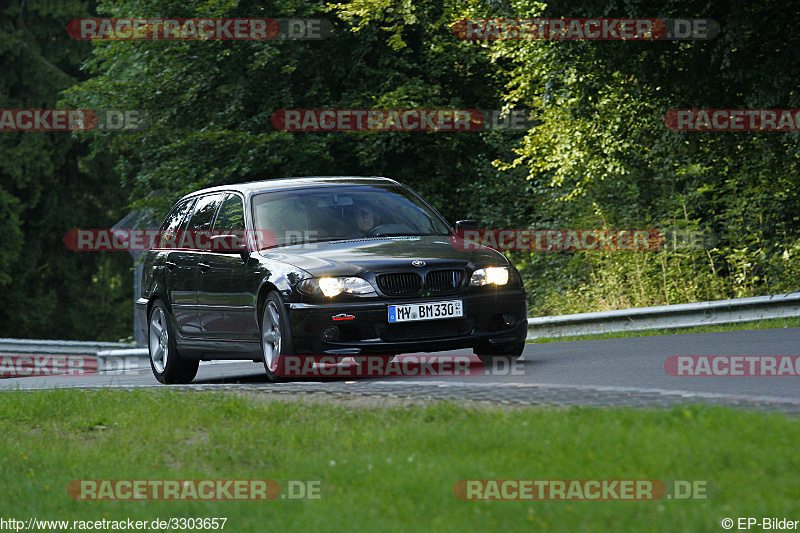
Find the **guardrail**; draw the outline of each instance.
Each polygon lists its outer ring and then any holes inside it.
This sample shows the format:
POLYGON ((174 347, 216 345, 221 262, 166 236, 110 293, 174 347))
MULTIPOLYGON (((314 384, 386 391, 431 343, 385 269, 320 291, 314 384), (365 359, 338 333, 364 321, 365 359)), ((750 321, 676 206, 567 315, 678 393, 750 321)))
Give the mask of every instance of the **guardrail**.
POLYGON ((89 356, 97 359, 97 371, 112 370, 117 371, 135 369, 149 365, 147 349, 138 347, 132 343, 95 342, 90 341, 41 340, 27 339, 0 338, 0 356, 16 355, 57 357, 64 356, 89 356))
POLYGON ((125 343, 82 341, 50 340, 20 339, 10 338, 0 338, 0 354, 19 354, 23 355, 34 354, 69 355, 96 355, 99 351, 124 349, 137 347, 133 344, 125 343))
POLYGON ((528 318, 528 339, 622 332, 691 327, 753 321, 777 318, 790 318, 800 316, 800 292, 784 294, 736 299, 597 312, 532 318, 528 318))

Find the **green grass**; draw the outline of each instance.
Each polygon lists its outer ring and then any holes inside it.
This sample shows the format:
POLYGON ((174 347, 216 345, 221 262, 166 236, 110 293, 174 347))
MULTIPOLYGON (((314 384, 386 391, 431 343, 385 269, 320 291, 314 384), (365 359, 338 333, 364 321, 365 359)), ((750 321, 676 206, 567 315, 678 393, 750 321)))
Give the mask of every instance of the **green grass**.
POLYGON ((720 520, 726 517, 781 517, 800 519, 800 453, 800 420, 782 415, 690 406, 666 410, 599 409, 494 409, 445 403, 399 408, 362 407, 275 401, 269 395, 159 390, 5 392, 0 397, 0 479, 4 517, 81 520, 164 519, 172 517, 228 517, 226 532, 359 530, 363 531, 721 531, 720 520), (719 491, 708 501, 595 502, 531 501, 493 502, 457 500, 452 489, 457 479, 666 479, 711 480, 719 491), (321 480, 323 498, 315 501, 103 502, 73 501, 65 491, 73 479, 210 479, 264 479, 287 480, 321 480))
POLYGON ((625 332, 557 337, 541 337, 528 341, 528 343, 542 343, 567 342, 585 340, 611 339, 636 337, 715 332, 763 329, 768 329, 800 327, 800 318, 786 318, 784 319, 773 319, 757 321, 695 327, 625 332))

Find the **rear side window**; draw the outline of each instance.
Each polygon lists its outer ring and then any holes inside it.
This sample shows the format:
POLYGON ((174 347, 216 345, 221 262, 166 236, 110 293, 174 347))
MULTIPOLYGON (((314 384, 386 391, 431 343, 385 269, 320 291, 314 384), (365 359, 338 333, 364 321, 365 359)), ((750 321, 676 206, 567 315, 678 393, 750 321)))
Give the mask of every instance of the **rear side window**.
POLYGON ((203 196, 198 199, 188 227, 189 231, 206 230, 210 230, 216 213, 223 199, 223 194, 212 194, 203 196))
POLYGON ((177 204, 166 218, 159 232, 156 245, 157 248, 174 248, 176 244, 177 235, 179 231, 185 228, 188 216, 195 202, 194 197, 177 204))
POLYGON ((232 234, 232 232, 242 232, 245 228, 243 200, 236 194, 229 193, 222 204, 214 226, 214 232, 219 235, 226 234, 232 234))

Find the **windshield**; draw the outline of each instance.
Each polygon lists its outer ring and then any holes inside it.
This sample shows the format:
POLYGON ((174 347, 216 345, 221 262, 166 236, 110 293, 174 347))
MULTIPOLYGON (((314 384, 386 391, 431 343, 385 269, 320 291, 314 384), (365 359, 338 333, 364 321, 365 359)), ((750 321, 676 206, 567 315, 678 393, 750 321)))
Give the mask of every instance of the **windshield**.
POLYGON ((387 236, 448 235, 450 230, 446 222, 412 193, 403 188, 395 186, 355 186, 351 187, 325 188, 264 193, 253 196, 254 227, 258 230, 268 230, 274 233, 274 245, 278 246, 290 244, 387 236))

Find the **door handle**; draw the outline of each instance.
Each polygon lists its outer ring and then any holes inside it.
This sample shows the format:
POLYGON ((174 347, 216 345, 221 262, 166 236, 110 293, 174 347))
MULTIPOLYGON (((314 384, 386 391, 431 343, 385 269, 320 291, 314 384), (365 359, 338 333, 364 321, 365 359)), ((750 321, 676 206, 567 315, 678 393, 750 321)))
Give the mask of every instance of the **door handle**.
POLYGON ((211 265, 201 262, 199 263, 198 264, 198 268, 199 266, 200 270, 205 272, 206 271, 211 268, 211 265))
POLYGON ((168 270, 172 270, 176 265, 177 264, 171 261, 166 261, 165 264, 168 270))

